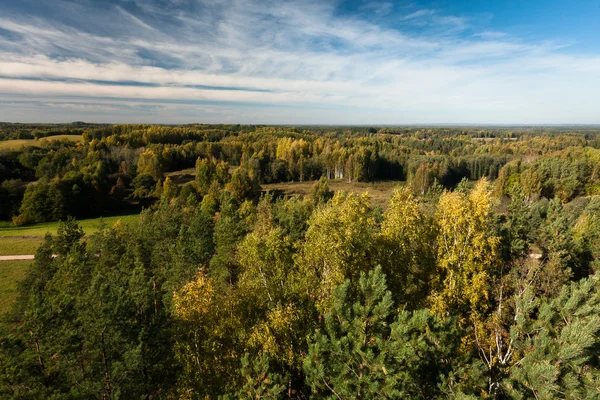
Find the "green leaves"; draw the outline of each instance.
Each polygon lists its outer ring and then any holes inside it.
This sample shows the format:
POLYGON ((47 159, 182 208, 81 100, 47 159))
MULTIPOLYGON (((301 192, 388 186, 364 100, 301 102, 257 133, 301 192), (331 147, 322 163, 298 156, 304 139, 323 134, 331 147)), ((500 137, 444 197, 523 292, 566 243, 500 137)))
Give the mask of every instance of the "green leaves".
POLYGON ((304 364, 307 382, 310 386, 315 397, 340 398, 429 398, 439 394, 443 379, 451 370, 451 357, 457 346, 456 336, 452 336, 452 322, 443 322, 425 310, 413 312, 402 311, 394 317, 391 293, 387 290, 383 273, 378 267, 367 274, 362 273, 356 286, 348 280, 334 291, 334 301, 331 310, 325 315, 324 330, 318 331, 313 335, 304 364))

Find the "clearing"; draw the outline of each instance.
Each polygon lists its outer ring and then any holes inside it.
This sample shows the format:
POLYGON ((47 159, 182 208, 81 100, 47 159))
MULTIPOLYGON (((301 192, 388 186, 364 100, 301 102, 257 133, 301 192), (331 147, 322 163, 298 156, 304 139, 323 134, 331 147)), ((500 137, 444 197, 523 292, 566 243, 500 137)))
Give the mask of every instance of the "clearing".
POLYGON ((14 150, 19 149, 24 146, 26 147, 31 146, 40 146, 44 143, 57 140, 65 139, 69 140, 73 142, 78 142, 83 140, 82 135, 56 135, 38 139, 22 139, 12 140, 0 141, 0 150, 14 150))
MULTIPOLYGON (((43 241, 44 235, 49 232, 55 235, 60 222, 51 222, 25 226, 15 226, 7 222, 0 222, 0 256, 23 255, 33 255, 43 241)), ((0 316, 9 311, 17 296, 17 282, 23 279, 32 260, 6 260, 0 260, 0 316)), ((138 222, 139 212, 131 213, 126 214, 112 215, 105 217, 81 220, 77 222, 83 229, 86 234, 91 234, 97 231, 103 222, 106 226, 110 226, 119 221, 129 224, 138 222)))
MULTIPOLYGON (((43 241, 44 235, 48 232, 55 235, 60 222, 52 222, 21 226, 15 226, 8 222, 0 222, 0 256, 9 255, 15 255, 34 254, 36 250, 43 241)), ((129 224, 137 222, 139 216, 139 212, 122 213, 117 215, 113 214, 109 216, 80 220, 77 221, 86 234, 91 234, 97 231, 100 227, 102 222, 107 226, 111 226, 118 221, 129 224)))
MULTIPOLYGON (((329 189, 333 191, 345 191, 360 194, 368 192, 372 200, 373 204, 378 205, 383 208, 385 208, 389 200, 394 189, 405 184, 403 181, 388 181, 366 182, 348 182, 345 180, 328 180, 329 189)), ((277 195, 307 195, 316 181, 306 181, 304 182, 296 182, 265 184, 261 185, 263 192, 270 191, 277 195)))
POLYGON ((17 297, 17 288, 18 282, 24 278, 28 267, 32 262, 28 260, 23 261, 8 261, 0 262, 0 316, 9 311, 13 303, 17 297))

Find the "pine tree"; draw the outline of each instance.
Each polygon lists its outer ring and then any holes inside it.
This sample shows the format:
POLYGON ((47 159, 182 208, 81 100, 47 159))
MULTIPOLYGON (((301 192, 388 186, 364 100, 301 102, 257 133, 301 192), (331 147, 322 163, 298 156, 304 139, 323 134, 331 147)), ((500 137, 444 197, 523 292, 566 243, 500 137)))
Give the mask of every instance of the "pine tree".
POLYGON ((325 316, 323 331, 317 331, 313 336, 309 346, 309 352, 304 362, 307 383, 311 388, 315 397, 324 398, 365 398, 369 399, 392 398, 431 398, 441 395, 441 388, 457 362, 455 358, 459 340, 459 336, 452 320, 442 321, 425 310, 412 312, 402 311, 394 318, 391 293, 386 289, 385 278, 379 267, 367 274, 362 274, 355 288, 349 280, 335 290, 333 307, 325 316))
POLYGON ((391 313, 393 304, 390 292, 386 290, 385 279, 380 268, 366 275, 362 274, 359 281, 356 301, 352 300, 351 285, 349 280, 335 290, 331 311, 325 315, 325 323, 324 332, 316 331, 309 346, 309 353, 304 363, 306 379, 315 396, 326 398, 394 398, 400 396, 397 387, 396 372, 393 352, 389 342, 391 313))
POLYGON ((281 375, 274 373, 269 370, 269 359, 267 355, 263 354, 250 360, 250 356, 247 352, 242 359, 240 373, 243 380, 243 386, 236 393, 219 397, 220 400, 246 399, 251 400, 268 399, 272 400, 284 398, 286 387, 285 382, 281 375))
POLYGON ((600 398, 600 374, 598 370, 598 349, 600 345, 600 277, 595 275, 589 278, 565 286, 556 299, 543 301, 536 300, 531 290, 520 297, 517 306, 520 311, 516 318, 515 325, 511 330, 511 338, 514 347, 515 357, 509 376, 504 383, 508 393, 518 398, 600 398))

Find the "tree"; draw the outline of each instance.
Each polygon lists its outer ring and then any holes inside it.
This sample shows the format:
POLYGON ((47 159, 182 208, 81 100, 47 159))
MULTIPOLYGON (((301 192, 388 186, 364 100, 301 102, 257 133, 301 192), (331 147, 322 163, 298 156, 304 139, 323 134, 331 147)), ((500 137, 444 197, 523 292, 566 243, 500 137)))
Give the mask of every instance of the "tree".
POLYGON ((432 221, 425 215, 416 197, 406 188, 400 188, 394 192, 386 209, 378 238, 379 260, 387 277, 388 285, 392 292, 396 304, 400 304, 413 308, 417 307, 422 304, 428 293, 428 287, 432 272, 435 267, 435 231, 432 225, 432 221))
POLYGON ((219 397, 223 400, 236 399, 278 399, 283 398, 283 394, 286 390, 285 383, 281 375, 274 373, 269 370, 269 359, 266 354, 262 354, 251 361, 247 352, 242 359, 240 372, 241 376, 244 381, 243 386, 235 394, 219 397))
POLYGON ((246 169, 240 167, 234 171, 230 181, 226 186, 226 190, 231 193, 232 197, 237 200, 240 201, 250 196, 252 192, 258 188, 258 183, 254 180, 251 179, 246 169))
POLYGON ((206 158, 202 159, 198 158, 196 162, 195 177, 196 184, 198 191, 202 196, 208 193, 211 184, 215 178, 216 174, 216 165, 210 159, 206 158))
POLYGON ((314 183, 308 195, 311 199, 315 205, 322 204, 320 203, 325 203, 333 197, 333 192, 329 189, 327 177, 322 176, 319 180, 314 183))
POLYGON ((247 232, 247 227, 237 213, 237 209, 233 209, 229 211, 226 210, 222 211, 215 223, 214 235, 215 255, 211 258, 209 271, 212 276, 224 281, 235 282, 239 271, 239 266, 236 251, 237 246, 247 232))
POLYGON ((201 397, 216 397, 220 394, 226 393, 227 389, 239 387, 236 383, 239 379, 236 373, 238 366, 238 361, 235 347, 237 332, 241 327, 237 312, 230 312, 236 310, 237 298, 231 293, 227 293, 226 288, 200 272, 198 276, 173 295, 174 312, 179 328, 177 342, 175 348, 177 358, 183 369, 178 378, 178 391, 181 396, 190 397, 194 394, 201 397))
POLYGON ((487 311, 490 286, 490 274, 492 267, 497 263, 499 238, 492 234, 490 223, 491 209, 491 196, 487 180, 481 179, 469 194, 454 192, 447 192, 442 195, 437 206, 436 221, 438 226, 437 245, 437 273, 439 277, 433 281, 433 290, 430 300, 433 311, 441 315, 449 315, 458 313, 466 324, 469 319, 478 319, 487 311))
POLYGON ((519 297, 516 306, 519 311, 514 320, 514 325, 510 331, 510 338, 514 354, 509 375, 503 383, 509 395, 521 398, 527 397, 538 398, 597 398, 600 394, 600 375, 596 367, 598 361, 597 350, 600 343, 600 310, 599 277, 595 276, 564 286, 557 298, 552 300, 544 300, 536 299, 532 291, 527 290, 519 297))
POLYGON ((391 293, 386 290, 385 279, 379 268, 368 275, 362 274, 359 281, 357 298, 355 302, 351 298, 349 280, 334 291, 333 303, 330 311, 325 314, 325 331, 314 334, 309 346, 309 352, 304 364, 307 381, 315 396, 331 398, 397 398, 400 394, 397 389, 396 370, 394 360, 394 355, 389 341, 390 331, 389 322, 392 305, 391 293))
POLYGON ((373 259, 372 254, 374 250, 371 246, 375 237, 375 222, 369 200, 368 195, 345 194, 339 191, 326 205, 315 210, 308 221, 308 229, 297 260, 299 272, 306 291, 311 299, 317 303, 321 311, 326 310, 334 287, 342 283, 347 278, 358 277, 361 271, 368 270, 371 266, 367 261, 373 259))
POLYGON ((138 161, 137 168, 137 174, 142 175, 146 174, 151 176, 156 181, 157 181, 163 178, 163 170, 159 159, 157 155, 154 151, 150 149, 146 149, 140 156, 138 161))
POLYGON ((321 398, 433 398, 441 395, 442 382, 452 370, 459 337, 453 329, 451 321, 443 322, 425 310, 412 312, 402 311, 394 318, 391 293, 386 289, 385 278, 379 267, 367 274, 362 273, 354 288, 349 280, 335 290, 333 305, 324 320, 324 330, 315 332, 310 342, 308 354, 304 362, 307 383, 311 388, 314 396, 321 398))
POLYGON ((277 227, 273 224, 268 197, 259 202, 258 215, 258 220, 255 225, 254 230, 245 237, 238 246, 238 259, 241 266, 240 285, 247 287, 250 292, 257 296, 257 300, 262 299, 274 305, 284 299, 290 274, 292 270, 293 260, 292 244, 284 234, 282 229, 277 227))

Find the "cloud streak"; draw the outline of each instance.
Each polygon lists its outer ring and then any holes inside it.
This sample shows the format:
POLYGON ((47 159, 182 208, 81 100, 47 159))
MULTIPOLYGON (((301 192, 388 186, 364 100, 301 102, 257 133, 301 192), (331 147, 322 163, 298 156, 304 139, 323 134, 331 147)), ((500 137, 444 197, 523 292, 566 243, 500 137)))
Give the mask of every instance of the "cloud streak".
POLYGON ((564 43, 547 42, 537 43, 492 30, 469 32, 469 19, 431 9, 397 10, 389 3, 365 3, 358 11, 342 13, 335 2, 286 2, 241 0, 156 2, 146 0, 132 3, 108 2, 102 6, 74 4, 61 0, 56 2, 63 13, 58 16, 0 13, 0 26, 11 35, 0 35, 0 100, 0 120, 16 120, 26 116, 16 104, 36 111, 28 118, 77 120, 84 116, 90 121, 127 122, 151 117, 154 122, 193 122, 197 116, 218 123, 220 118, 237 122, 288 123, 441 123, 445 122, 502 123, 600 123, 592 105, 599 101, 600 58, 592 54, 576 54, 565 51, 564 43), (134 98, 155 106, 150 109, 132 105, 134 98), (21 103, 8 102, 17 97, 21 103))

